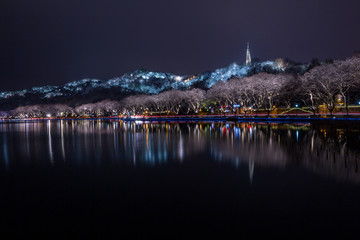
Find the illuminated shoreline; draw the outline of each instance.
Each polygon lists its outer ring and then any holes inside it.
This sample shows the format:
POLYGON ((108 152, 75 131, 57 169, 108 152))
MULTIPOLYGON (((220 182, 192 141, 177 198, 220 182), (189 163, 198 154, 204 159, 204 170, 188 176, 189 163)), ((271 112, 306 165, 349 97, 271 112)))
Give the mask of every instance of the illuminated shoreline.
POLYGON ((26 121, 24 122, 45 121, 56 121, 63 120, 67 121, 80 120, 82 121, 87 120, 110 120, 133 121, 230 121, 239 122, 250 121, 285 122, 289 121, 294 122, 298 122, 329 121, 345 120, 354 121, 360 121, 360 112, 355 114, 345 115, 341 114, 326 115, 297 114, 289 114, 280 116, 278 115, 257 114, 257 115, 222 115, 182 115, 152 116, 136 115, 129 117, 120 116, 104 117, 57 117, 35 118, 6 118, 0 119, 0 122, 19 122, 26 121))

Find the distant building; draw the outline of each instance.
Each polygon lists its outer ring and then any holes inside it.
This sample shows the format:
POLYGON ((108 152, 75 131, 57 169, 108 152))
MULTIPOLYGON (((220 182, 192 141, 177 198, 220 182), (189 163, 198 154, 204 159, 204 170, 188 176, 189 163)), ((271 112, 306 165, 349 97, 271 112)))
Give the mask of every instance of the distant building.
POLYGON ((247 42, 246 58, 246 65, 251 65, 251 57, 250 53, 249 42, 247 42))
POLYGON ((288 63, 282 58, 277 58, 276 60, 275 58, 274 65, 275 67, 282 70, 285 70, 288 65, 288 63))

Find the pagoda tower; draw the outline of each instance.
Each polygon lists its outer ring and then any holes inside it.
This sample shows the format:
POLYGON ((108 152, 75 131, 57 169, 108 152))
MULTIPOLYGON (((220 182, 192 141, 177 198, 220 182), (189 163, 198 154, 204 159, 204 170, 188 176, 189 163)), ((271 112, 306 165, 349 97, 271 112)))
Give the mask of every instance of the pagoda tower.
POLYGON ((246 65, 251 65, 251 57, 250 53, 249 42, 247 42, 246 58, 246 65))

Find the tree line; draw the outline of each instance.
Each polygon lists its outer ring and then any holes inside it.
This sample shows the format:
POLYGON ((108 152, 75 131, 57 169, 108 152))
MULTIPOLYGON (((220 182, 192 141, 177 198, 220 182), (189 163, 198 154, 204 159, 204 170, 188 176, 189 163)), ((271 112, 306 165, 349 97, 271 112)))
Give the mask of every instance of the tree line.
POLYGON ((273 74, 269 73, 260 73, 243 78, 233 77, 226 81, 221 81, 207 90, 196 88, 188 90, 175 90, 165 91, 155 95, 148 95, 142 94, 129 96, 119 101, 111 100, 104 100, 94 103, 90 103, 72 107, 63 104, 23 106, 15 109, 5 115, 14 117, 37 117, 54 116, 69 117, 88 116, 92 117, 101 116, 143 114, 196 114, 205 110, 211 113, 233 111, 240 108, 243 113, 262 111, 269 113, 278 108, 288 109, 298 106, 306 108, 314 114, 318 112, 320 106, 325 106, 331 116, 337 104, 340 100, 349 115, 349 105, 359 104, 360 98, 360 56, 354 56, 343 60, 337 60, 321 64, 312 68, 304 74, 280 73, 273 74))

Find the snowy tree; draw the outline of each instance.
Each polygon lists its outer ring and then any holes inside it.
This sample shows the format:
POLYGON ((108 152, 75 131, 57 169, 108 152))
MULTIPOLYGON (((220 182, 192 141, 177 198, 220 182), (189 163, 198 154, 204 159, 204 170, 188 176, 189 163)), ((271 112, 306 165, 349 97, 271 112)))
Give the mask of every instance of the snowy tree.
POLYGON ((198 113, 199 110, 201 105, 200 103, 205 99, 205 91, 200 89, 195 88, 193 89, 184 91, 185 99, 185 100, 189 106, 190 110, 191 110, 195 113, 198 113))
POLYGON ((260 73, 247 78, 246 81, 251 81, 247 83, 248 88, 252 88, 247 90, 253 99, 253 105, 258 109, 263 108, 269 115, 271 111, 278 107, 279 103, 279 96, 281 92, 282 88, 289 79, 289 75, 285 74, 276 74, 260 73))
POLYGON ((295 104, 293 103, 297 103, 301 102, 300 97, 300 90, 299 86, 301 85, 301 81, 298 77, 291 74, 287 74, 282 76, 286 78, 282 84, 280 91, 279 100, 279 106, 289 109, 295 104))
POLYGON ((299 89, 299 97, 304 105, 309 108, 311 112, 315 115, 319 108, 320 103, 320 99, 317 88, 315 82, 313 82, 311 78, 306 77, 302 77, 300 82, 299 89))
POLYGON ((140 112, 139 111, 143 110, 145 107, 146 100, 148 100, 147 95, 131 95, 121 100, 120 105, 121 103, 123 115, 124 114, 128 115, 132 114, 136 114, 140 112))
POLYGON ((18 107, 15 109, 11 111, 10 115, 15 117, 18 118, 33 118, 50 116, 53 117, 59 116, 59 113, 69 113, 74 112, 72 108, 64 104, 41 104, 39 105, 31 105, 18 107))
POLYGON ((240 105, 240 107, 245 114, 246 115, 254 106, 254 97, 253 99, 254 93, 254 83, 252 78, 250 77, 240 78, 236 77, 231 79, 226 83, 228 84, 227 88, 228 100, 232 102, 240 105))
POLYGON ((232 87, 230 86, 234 84, 229 84, 229 82, 223 82, 221 81, 216 84, 210 89, 208 90, 206 98, 213 99, 220 108, 223 112, 224 111, 224 107, 231 106, 234 102, 234 94, 235 90, 231 88, 232 87))
POLYGON ((167 91, 169 104, 170 104, 170 111, 176 113, 174 114, 179 114, 179 113, 184 106, 185 105, 187 105, 186 101, 188 96, 186 91, 176 90, 170 90, 172 91, 167 91))
POLYGON ((351 97, 355 95, 354 92, 359 89, 360 85, 360 57, 354 57, 341 61, 335 61, 333 66, 337 69, 336 74, 337 81, 335 81, 335 87, 337 88, 338 94, 342 97, 348 116, 349 112, 348 106, 351 101, 351 97))
POLYGON ((335 84, 337 74, 336 71, 337 70, 334 64, 325 64, 312 69, 303 76, 305 82, 309 84, 308 88, 312 90, 311 94, 319 99, 327 108, 331 116, 335 108, 336 101, 335 97, 338 92, 338 90, 335 84))
POLYGON ((179 103, 179 95, 181 95, 181 91, 177 91, 174 90, 170 91, 166 91, 154 96, 153 95, 154 102, 156 106, 157 109, 168 114, 171 112, 178 112, 176 107, 179 103))
POLYGON ((308 88, 308 92, 312 91, 311 92, 311 97, 316 97, 326 106, 332 116, 334 110, 336 106, 337 101, 336 96, 339 95, 341 96, 344 102, 345 107, 348 114, 348 106, 352 91, 356 89, 359 85, 360 71, 360 58, 356 57, 352 57, 344 61, 340 61, 338 60, 331 63, 318 66, 312 69, 303 76, 303 80, 305 88, 308 88))

